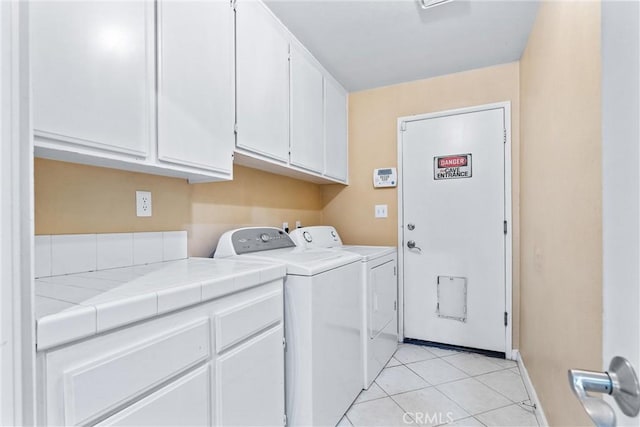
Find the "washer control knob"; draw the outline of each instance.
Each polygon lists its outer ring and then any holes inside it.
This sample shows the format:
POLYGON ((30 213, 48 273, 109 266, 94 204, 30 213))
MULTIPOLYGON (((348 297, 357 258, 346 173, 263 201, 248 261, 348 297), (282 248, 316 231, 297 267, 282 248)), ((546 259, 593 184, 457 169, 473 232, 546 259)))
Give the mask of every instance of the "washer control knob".
POLYGON ((268 242, 270 240, 270 236, 266 233, 264 233, 260 235, 260 240, 263 242, 268 242))
POLYGON ((306 230, 303 234, 304 239, 308 242, 310 243, 312 242, 312 238, 311 234, 307 231, 306 230))
POLYGON ((337 237, 337 234, 336 233, 333 229, 330 233, 331 235, 334 239, 334 241, 337 237))

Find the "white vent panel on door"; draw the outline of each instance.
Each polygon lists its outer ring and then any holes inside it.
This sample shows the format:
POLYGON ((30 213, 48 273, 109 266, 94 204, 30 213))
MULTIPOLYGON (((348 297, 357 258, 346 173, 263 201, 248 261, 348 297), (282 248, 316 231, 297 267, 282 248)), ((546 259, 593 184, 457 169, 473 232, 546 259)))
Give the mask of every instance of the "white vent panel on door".
POLYGON ((451 319, 466 322, 467 318, 467 279, 463 277, 443 276, 438 276, 437 281, 437 311, 438 317, 451 319))

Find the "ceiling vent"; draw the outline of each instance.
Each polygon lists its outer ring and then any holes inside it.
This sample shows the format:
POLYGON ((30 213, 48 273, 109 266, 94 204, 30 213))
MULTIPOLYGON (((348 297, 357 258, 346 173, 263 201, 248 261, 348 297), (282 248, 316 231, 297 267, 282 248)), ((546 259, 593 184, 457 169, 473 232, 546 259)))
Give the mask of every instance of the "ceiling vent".
POLYGON ((428 9, 448 3, 454 0, 417 0, 422 9, 428 9))

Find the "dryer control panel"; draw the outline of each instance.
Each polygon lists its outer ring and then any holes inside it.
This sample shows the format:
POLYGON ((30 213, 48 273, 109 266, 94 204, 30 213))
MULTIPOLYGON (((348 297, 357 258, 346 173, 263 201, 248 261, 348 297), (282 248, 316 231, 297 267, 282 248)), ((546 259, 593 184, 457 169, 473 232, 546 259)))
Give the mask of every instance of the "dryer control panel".
POLYGON ((292 247, 296 246, 287 233, 280 229, 269 227, 257 227, 240 229, 234 231, 231 237, 234 250, 237 255, 268 250, 278 249, 292 247))

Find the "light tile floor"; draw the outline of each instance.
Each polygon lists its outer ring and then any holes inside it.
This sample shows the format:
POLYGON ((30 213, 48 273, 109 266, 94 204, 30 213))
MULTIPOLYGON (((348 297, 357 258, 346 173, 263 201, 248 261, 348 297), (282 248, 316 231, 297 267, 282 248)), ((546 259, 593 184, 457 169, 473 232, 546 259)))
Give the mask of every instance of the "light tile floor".
POLYGON ((497 359, 475 354, 407 344, 401 344, 393 357, 369 389, 360 394, 338 426, 383 426, 387 427, 412 425, 431 426, 441 425, 458 426, 539 426, 517 365, 514 361, 497 359))

